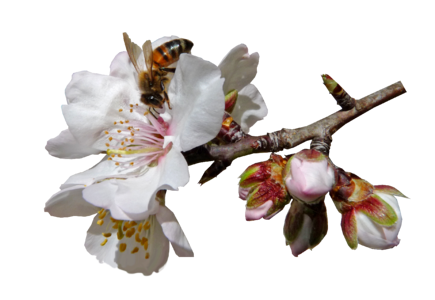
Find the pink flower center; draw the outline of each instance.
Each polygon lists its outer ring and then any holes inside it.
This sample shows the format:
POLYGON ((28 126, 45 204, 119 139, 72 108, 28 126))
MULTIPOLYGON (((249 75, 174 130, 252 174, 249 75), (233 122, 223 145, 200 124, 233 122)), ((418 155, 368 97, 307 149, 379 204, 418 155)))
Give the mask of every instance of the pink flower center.
POLYGON ((159 157, 166 154, 170 150, 172 143, 168 144, 164 149, 164 138, 168 125, 160 116, 157 120, 154 116, 147 114, 143 120, 127 120, 114 122, 115 127, 105 131, 109 141, 106 145, 107 149, 108 159, 113 161, 118 166, 125 168, 147 166, 157 163, 159 157))

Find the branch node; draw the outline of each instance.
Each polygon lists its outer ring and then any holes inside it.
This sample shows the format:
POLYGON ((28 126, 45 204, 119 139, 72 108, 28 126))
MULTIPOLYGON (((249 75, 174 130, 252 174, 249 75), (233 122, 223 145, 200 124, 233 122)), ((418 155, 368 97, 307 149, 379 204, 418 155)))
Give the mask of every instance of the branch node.
POLYGON ((329 156, 330 149, 332 140, 332 137, 328 136, 324 136, 326 137, 316 137, 311 141, 310 148, 318 151, 321 152, 326 155, 329 156))

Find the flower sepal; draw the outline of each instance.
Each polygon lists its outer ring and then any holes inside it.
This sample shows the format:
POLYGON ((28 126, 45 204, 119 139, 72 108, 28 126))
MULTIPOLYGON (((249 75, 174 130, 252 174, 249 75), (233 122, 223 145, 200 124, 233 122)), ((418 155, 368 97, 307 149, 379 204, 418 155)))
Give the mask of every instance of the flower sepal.
POLYGON ((286 217, 284 227, 284 235, 286 239, 286 244, 290 246, 292 253, 295 257, 309 249, 313 249, 322 241, 328 230, 328 226, 326 210, 323 196, 323 200, 317 204, 309 205, 295 199, 292 201, 290 209, 286 217))

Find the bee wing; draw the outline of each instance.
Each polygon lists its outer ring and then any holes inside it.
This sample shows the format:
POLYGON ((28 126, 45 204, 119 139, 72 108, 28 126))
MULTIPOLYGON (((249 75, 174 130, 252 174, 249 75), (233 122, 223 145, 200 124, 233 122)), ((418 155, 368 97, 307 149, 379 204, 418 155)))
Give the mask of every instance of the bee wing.
POLYGON ((148 40, 142 45, 145 60, 145 64, 149 74, 150 78, 152 78, 152 74, 153 58, 153 53, 152 44, 150 40, 148 40))
POLYGON ((139 57, 141 53, 141 49, 139 46, 132 42, 127 33, 124 32, 123 34, 125 46, 130 59, 135 68, 138 73, 139 74, 141 70, 137 62, 137 60, 139 57))

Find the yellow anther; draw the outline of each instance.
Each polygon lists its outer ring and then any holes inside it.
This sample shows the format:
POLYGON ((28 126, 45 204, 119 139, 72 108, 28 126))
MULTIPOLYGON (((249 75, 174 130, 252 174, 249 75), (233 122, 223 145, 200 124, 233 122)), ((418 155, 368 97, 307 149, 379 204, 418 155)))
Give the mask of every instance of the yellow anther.
POLYGON ((131 252, 131 254, 137 253, 139 250, 138 246, 137 248, 136 246, 131 252))
POLYGON ((148 239, 144 237, 142 237, 141 244, 142 245, 146 244, 144 243, 149 241, 148 240, 148 239))
POLYGON ((109 132, 107 131, 105 131, 105 134, 109 134, 109 132))
POLYGON ((148 230, 150 228, 150 224, 149 221, 146 221, 143 227, 144 230, 148 230))
POLYGON ((119 157, 122 157, 121 154, 116 155, 119 157))
POLYGON ((124 122, 122 121, 119 122, 122 124, 124 124, 124 122))
POLYGON ((118 228, 118 224, 116 222, 112 227, 113 229, 117 229, 118 228))
POLYGON ((133 104, 130 104, 130 107, 133 107, 133 104))
POLYGON ((145 110, 144 116, 148 114, 150 112, 146 111, 145 110))
POLYGON ((143 225, 141 222, 138 227, 138 232, 141 232, 142 231, 142 227, 143 225))
POLYGON ((121 130, 117 130, 118 133, 121 133, 121 130))
POLYGON ((145 256, 145 259, 149 259, 150 256, 151 255, 147 252, 145 256))
POLYGON ((134 234, 136 229, 133 227, 129 229, 128 229, 125 235, 126 235, 127 238, 129 238, 134 234))
POLYGON ((115 121, 114 124, 115 125, 118 123, 115 121))
POLYGON ((108 160, 112 160, 111 156, 110 158, 109 156, 108 160))
POLYGON ((117 222, 117 220, 111 217, 110 216, 110 220, 113 222, 117 222))
POLYGON ((106 239, 99 245, 103 246, 107 243, 108 239, 106 239))
POLYGON ((121 145, 124 145, 125 142, 121 142, 121 145))
POLYGON ((119 247, 120 252, 124 252, 126 250, 127 246, 125 243, 121 243, 119 247))
POLYGON ((108 147, 111 145, 108 143, 105 144, 107 148, 108 147))
POLYGON ((130 142, 133 143, 134 141, 134 139, 130 139, 130 142))
POLYGON ((128 141, 128 138, 125 138, 125 141, 128 141))
POLYGON ((130 109, 130 113, 134 112, 133 111, 133 109, 130 109))
POLYGON ((144 250, 146 251, 148 248, 148 240, 146 240, 144 244, 144 250))
POLYGON ((109 141, 112 141, 113 138, 111 137, 109 137, 109 141))
POLYGON ((119 109, 119 112, 122 112, 123 110, 124 109, 119 109))
POLYGON ((115 165, 119 166, 120 165, 119 162, 116 162, 115 165))
POLYGON ((139 131, 141 129, 136 129, 136 131, 139 131))
POLYGON ((134 132, 131 132, 131 136, 134 136, 134 132))
POLYGON ((125 123, 129 123, 129 120, 125 120, 125 123))
POLYGON ((134 104, 137 106, 138 106, 138 103, 134 104))
POLYGON ((98 219, 97 224, 101 226, 102 224, 103 226, 104 220, 99 220, 98 219))
POLYGON ((141 243, 141 239, 139 237, 139 233, 136 233, 135 238, 136 242, 141 243))
POLYGON ((104 219, 106 216, 107 212, 105 209, 101 214, 100 212, 99 219, 104 219))
POLYGON ((133 166, 134 164, 134 162, 130 162, 130 165, 133 166))
POLYGON ((103 213, 105 209, 103 208, 99 210, 98 213, 99 214, 103 213))
POLYGON ((111 154, 111 157, 114 158, 115 156, 115 154, 111 154))
POLYGON ((113 234, 109 233, 102 233, 103 236, 107 238, 111 236, 113 234))
POLYGON ((126 222, 126 227, 129 228, 130 228, 137 225, 138 224, 134 221, 128 221, 130 222, 126 222))

